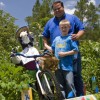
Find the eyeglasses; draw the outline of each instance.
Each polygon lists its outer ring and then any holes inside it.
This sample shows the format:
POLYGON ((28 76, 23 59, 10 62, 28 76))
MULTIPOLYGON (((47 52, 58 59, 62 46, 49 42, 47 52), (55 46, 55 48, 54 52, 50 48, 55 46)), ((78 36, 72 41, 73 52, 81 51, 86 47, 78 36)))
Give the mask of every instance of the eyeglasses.
POLYGON ((61 9, 63 7, 61 7, 53 9, 53 11, 56 11, 61 9))

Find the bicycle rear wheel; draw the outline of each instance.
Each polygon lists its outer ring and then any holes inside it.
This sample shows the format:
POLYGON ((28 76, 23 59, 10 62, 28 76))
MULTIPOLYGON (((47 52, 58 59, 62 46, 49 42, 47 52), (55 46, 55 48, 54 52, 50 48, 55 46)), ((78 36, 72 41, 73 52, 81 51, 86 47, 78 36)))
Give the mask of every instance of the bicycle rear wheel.
POLYGON ((42 71, 39 76, 43 89, 44 90, 46 94, 44 95, 43 96, 40 92, 39 94, 40 100, 62 100, 62 95, 61 94, 60 87, 54 75, 50 70, 45 69, 43 70, 42 71), (45 80, 47 79, 47 81, 45 80), (47 84, 48 82, 48 86, 47 84), (45 78, 46 76, 46 79, 45 78))

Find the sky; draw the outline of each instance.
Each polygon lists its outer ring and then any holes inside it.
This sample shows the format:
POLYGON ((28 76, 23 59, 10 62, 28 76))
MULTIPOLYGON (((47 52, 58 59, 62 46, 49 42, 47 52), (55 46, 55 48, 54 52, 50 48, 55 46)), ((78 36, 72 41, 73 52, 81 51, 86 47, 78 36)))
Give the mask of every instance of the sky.
MULTIPOLYGON (((19 26, 20 27, 27 25, 26 21, 25 23, 25 19, 27 16, 31 16, 32 14, 32 9, 36 1, 37 0, 0 0, 0 9, 1 9, 8 13, 12 16, 16 18, 17 20, 16 19, 15 24, 19 26)), ((74 13, 76 4, 78 3, 76 2, 80 0, 60 0, 64 3, 65 11, 66 12, 72 14, 74 13)), ((92 2, 96 5, 100 4, 100 0, 89 0, 87 1, 92 2)))

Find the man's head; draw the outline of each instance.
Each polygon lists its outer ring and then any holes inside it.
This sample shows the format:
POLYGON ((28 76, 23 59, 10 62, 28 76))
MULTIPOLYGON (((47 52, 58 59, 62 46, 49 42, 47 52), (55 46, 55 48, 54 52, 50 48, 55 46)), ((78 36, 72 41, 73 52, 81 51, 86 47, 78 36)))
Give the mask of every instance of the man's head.
POLYGON ((62 33, 62 36, 66 36, 68 34, 70 27, 70 22, 69 21, 64 19, 65 20, 60 21, 59 26, 62 33))
POLYGON ((64 7, 63 2, 59 1, 55 1, 52 5, 52 8, 54 12, 54 14, 57 18, 61 18, 64 14, 65 12, 64 11, 64 7))

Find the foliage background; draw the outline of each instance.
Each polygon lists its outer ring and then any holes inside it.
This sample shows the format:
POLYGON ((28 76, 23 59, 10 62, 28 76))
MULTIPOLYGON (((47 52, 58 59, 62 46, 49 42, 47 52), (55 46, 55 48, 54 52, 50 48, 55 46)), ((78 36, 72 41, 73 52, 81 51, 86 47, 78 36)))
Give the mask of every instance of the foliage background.
MULTIPOLYGON (((16 19, 8 13, 3 11, 4 10, 0 10, 0 100, 20 100, 21 98, 21 90, 22 92, 23 88, 27 88, 28 86, 27 84, 34 81, 35 79, 34 75, 35 73, 26 70, 22 67, 17 67, 13 64, 11 63, 10 59, 10 55, 11 49, 15 47, 20 46, 18 42, 15 37, 15 33, 18 28, 18 26, 14 25, 14 23, 16 19)), ((80 40, 80 49, 82 57, 82 74, 84 81, 85 85, 86 83, 86 88, 89 93, 94 93, 94 92, 91 87, 90 80, 92 76, 96 76, 97 82, 97 84, 100 90, 100 14, 99 16, 100 10, 100 6, 96 7, 91 3, 90 5, 87 5, 87 0, 80 0, 80 2, 77 2, 77 4, 75 14, 76 15, 82 20, 85 26, 85 33, 84 37, 80 40), (85 20, 84 22, 84 18, 87 18, 86 22, 85 20)), ((34 42, 34 46, 38 48, 40 51, 40 41, 39 43, 41 33, 43 30, 44 26, 49 19, 53 16, 50 12, 51 12, 51 5, 53 1, 54 0, 42 0, 42 2, 41 4, 39 0, 36 0, 36 2, 32 10, 32 16, 27 16, 25 20, 27 22, 31 32, 33 32, 34 37, 35 41, 34 42)), ((100 95, 100 93, 98 97, 99 99, 100 95)), ((20 49, 19 52, 21 49, 20 47, 20 49)))

